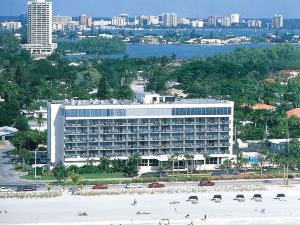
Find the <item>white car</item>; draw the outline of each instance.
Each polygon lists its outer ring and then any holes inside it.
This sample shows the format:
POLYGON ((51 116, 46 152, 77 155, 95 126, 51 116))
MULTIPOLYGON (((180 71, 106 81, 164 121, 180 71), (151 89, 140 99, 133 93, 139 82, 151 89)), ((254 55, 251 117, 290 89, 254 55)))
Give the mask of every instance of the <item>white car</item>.
POLYGON ((124 188, 129 189, 133 189, 142 188, 142 186, 140 185, 133 184, 129 184, 124 186, 126 187, 124 188))
POLYGON ((0 192, 12 192, 12 190, 7 188, 8 187, 0 187, 0 192))

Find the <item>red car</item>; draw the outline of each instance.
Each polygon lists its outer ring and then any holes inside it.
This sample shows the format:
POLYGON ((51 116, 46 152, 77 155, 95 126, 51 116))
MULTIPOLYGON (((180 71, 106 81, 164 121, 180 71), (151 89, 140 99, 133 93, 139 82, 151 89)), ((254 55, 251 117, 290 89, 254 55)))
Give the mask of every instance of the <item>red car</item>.
POLYGON ((215 183, 209 180, 201 180, 199 184, 199 186, 214 186, 215 184, 215 183))
POLYGON ((156 183, 152 183, 148 185, 148 188, 163 188, 166 186, 164 184, 156 183))
POLYGON ((95 185, 91 188, 94 189, 108 189, 108 186, 106 185, 95 185))

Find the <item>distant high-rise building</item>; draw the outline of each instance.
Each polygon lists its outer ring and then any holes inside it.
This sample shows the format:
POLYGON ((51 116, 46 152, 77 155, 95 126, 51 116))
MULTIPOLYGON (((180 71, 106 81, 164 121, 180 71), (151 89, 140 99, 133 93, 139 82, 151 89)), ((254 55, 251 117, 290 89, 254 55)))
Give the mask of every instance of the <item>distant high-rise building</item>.
POLYGON ((86 27, 87 25, 87 17, 88 19, 87 15, 80 15, 79 22, 81 23, 79 24, 86 27))
POLYGON ((22 48, 26 49, 33 55, 48 55, 52 53, 56 48, 58 44, 52 43, 52 2, 48 0, 32 0, 28 2, 28 44, 22 45, 22 48))
POLYGON ((236 24, 240 23, 240 15, 235 13, 230 15, 230 20, 231 24, 236 24))
POLYGON ((262 21, 258 20, 249 20, 247 23, 249 28, 253 27, 254 28, 260 28, 262 25, 262 21))
POLYGON ((159 24, 159 17, 155 16, 149 16, 149 24, 151 25, 155 25, 159 24))
POLYGON ((167 13, 163 15, 163 22, 164 26, 171 27, 176 27, 177 25, 177 14, 175 13, 167 13))
POLYGON ((70 16, 62 16, 56 15, 58 16, 53 16, 52 18, 52 22, 55 23, 61 23, 65 26, 70 22, 72 21, 72 17, 70 16))
POLYGON ((216 26, 217 20, 215 16, 212 15, 208 17, 208 26, 216 26))
POLYGON ((150 25, 149 17, 147 16, 142 15, 142 16, 139 17, 139 23, 141 26, 145 26, 150 25))
POLYGON ((67 28, 69 22, 72 22, 72 17, 70 16, 53 16, 52 19, 52 29, 55 30, 65 30, 63 29, 67 28))
POLYGON ((272 19, 272 24, 273 28, 278 29, 283 27, 283 16, 281 15, 274 15, 272 19))
POLYGON ((111 24, 114 26, 120 26, 118 27, 122 26, 126 26, 127 22, 126 24, 126 18, 124 17, 119 17, 121 16, 118 17, 114 16, 111 21, 111 24))
POLYGON ((87 20, 87 27, 91 28, 93 24, 92 17, 88 17, 87 20))
POLYGON ((179 18, 177 21, 178 26, 179 24, 182 25, 190 25, 191 21, 190 23, 190 19, 184 18, 179 18))
POLYGON ((218 19, 218 23, 222 26, 229 27, 231 24, 231 19, 228 17, 219 17, 218 19))
POLYGON ((10 30, 16 30, 21 28, 22 26, 21 22, 17 22, 11 21, 7 22, 7 21, 3 23, 1 23, 2 27, 3 27, 10 30))

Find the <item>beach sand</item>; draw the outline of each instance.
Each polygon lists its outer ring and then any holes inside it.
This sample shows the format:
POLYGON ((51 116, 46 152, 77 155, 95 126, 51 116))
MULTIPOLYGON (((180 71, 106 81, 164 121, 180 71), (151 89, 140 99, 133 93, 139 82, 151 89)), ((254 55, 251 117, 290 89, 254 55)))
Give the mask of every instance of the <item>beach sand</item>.
POLYGON ((0 213, 0 224, 18 224, 63 225, 68 224, 77 225, 121 225, 128 225, 132 224, 141 225, 158 225, 161 219, 169 219, 171 224, 182 225, 189 224, 228 225, 264 225, 268 224, 281 225, 296 225, 300 224, 300 186, 295 185, 290 187, 276 186, 269 186, 263 191, 232 192, 225 191, 200 193, 160 194, 132 194, 112 195, 90 196, 75 196, 65 193, 60 197, 49 199, 0 199, 0 211, 6 210, 8 213, 0 213), (190 195, 197 195, 199 199, 198 205, 186 201, 190 195), (222 203, 217 203, 210 200, 214 194, 222 194, 222 203), (251 199, 254 193, 262 194, 263 202, 256 202, 251 199), (233 200, 237 194, 244 194, 245 198, 245 202, 238 202, 233 200), (286 196, 286 201, 280 201, 274 199, 278 193, 284 193, 286 196), (86 212, 89 216, 78 216, 78 212, 86 212), (179 201, 179 204, 169 204, 174 200, 179 201), (137 205, 132 205, 134 199, 137 199, 137 205), (185 218, 188 213, 190 218, 185 218), (204 215, 208 218, 204 221, 204 215), (137 212, 141 213, 139 216, 137 212))

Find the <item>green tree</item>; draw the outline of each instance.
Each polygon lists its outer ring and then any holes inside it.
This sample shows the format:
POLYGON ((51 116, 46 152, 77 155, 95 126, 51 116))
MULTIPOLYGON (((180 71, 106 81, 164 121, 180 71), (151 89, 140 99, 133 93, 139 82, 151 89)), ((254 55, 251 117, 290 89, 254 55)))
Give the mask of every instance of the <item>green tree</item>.
POLYGON ((102 158, 101 156, 100 161, 99 167, 101 171, 106 172, 109 170, 110 166, 110 162, 109 158, 103 157, 102 158))
POLYGON ((232 161, 229 159, 225 159, 227 160, 224 160, 221 166, 221 169, 225 169, 227 174, 229 173, 229 169, 233 168, 232 167, 232 161))
POLYGON ((99 81, 98 85, 97 96, 99 99, 103 99, 104 100, 109 98, 109 91, 108 84, 105 77, 103 76, 102 76, 99 81))
POLYGON ((16 121, 15 125, 16 126, 14 127, 20 131, 27 131, 29 130, 28 119, 24 116, 19 116, 16 121))
POLYGON ((58 182, 62 182, 62 181, 67 179, 69 175, 69 171, 68 171, 67 167, 66 167, 63 165, 55 167, 52 170, 52 175, 56 178, 58 182))
POLYGON ((39 129, 38 131, 40 134, 41 128, 41 127, 46 120, 43 116, 42 113, 39 113, 37 117, 35 118, 34 119, 38 125, 39 129))
POLYGON ((72 184, 74 185, 78 185, 79 182, 81 178, 79 174, 73 172, 73 173, 70 174, 69 177, 71 181, 72 184))

